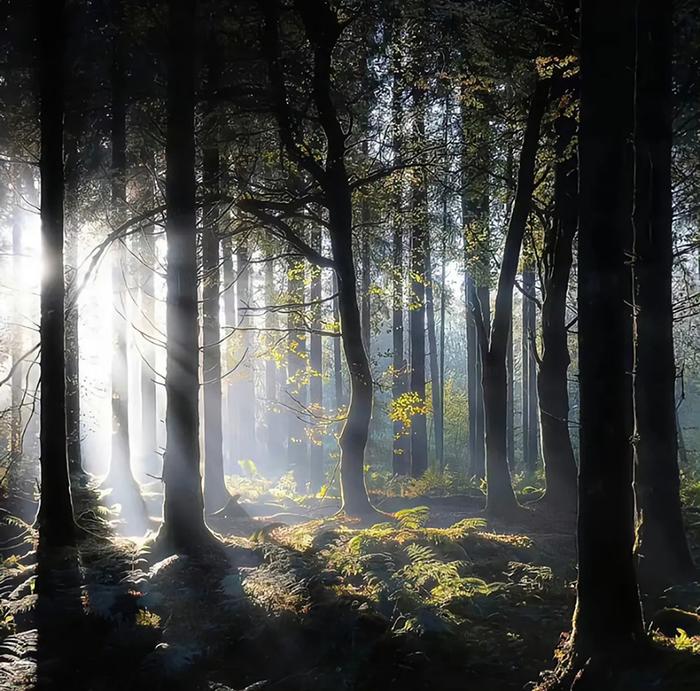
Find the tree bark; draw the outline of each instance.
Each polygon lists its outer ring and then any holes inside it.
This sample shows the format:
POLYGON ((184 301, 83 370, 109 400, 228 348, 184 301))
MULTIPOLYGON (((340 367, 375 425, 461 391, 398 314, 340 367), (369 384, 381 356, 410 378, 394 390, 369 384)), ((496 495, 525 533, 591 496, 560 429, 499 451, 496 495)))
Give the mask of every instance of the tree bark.
POLYGON ((505 515, 517 509, 518 505, 512 486, 507 458, 506 430, 507 388, 506 353, 512 315, 512 305, 514 281, 531 203, 540 126, 548 99, 549 88, 547 82, 537 81, 528 115, 520 157, 516 192, 507 232, 498 283, 493 320, 489 338, 481 311, 477 308, 477 328, 483 364, 483 381, 486 422, 486 446, 487 450, 486 469, 488 492, 486 510, 491 515, 505 515))
POLYGON ((570 361, 566 323, 566 300, 572 262, 572 246, 579 218, 578 195, 578 156, 573 146, 577 128, 576 120, 565 113, 573 93, 569 88, 561 94, 561 112, 556 121, 556 154, 554 192, 554 222, 545 234, 543 253, 542 354, 539 365, 538 385, 542 447, 546 488, 542 501, 563 510, 573 512, 576 506, 577 470, 569 429, 569 404, 567 374, 570 361))
MULTIPOLYGON (((323 373, 322 340, 320 332, 322 327, 321 318, 322 280, 320 267, 312 267, 310 295, 312 318, 311 326, 314 331, 310 336, 310 378, 309 389, 311 414, 319 416, 323 414, 323 373)), ((310 469, 309 473, 311 493, 315 493, 321 489, 324 477, 324 470, 323 466, 324 454, 323 437, 319 438, 314 438, 311 443, 309 458, 310 469)), ((319 251, 321 250, 321 229, 315 228, 312 232, 312 246, 319 251)))
POLYGON ((637 439, 635 484, 640 522, 637 535, 640 576, 647 585, 663 586, 691 578, 695 572, 686 537, 681 509, 675 395, 675 362, 673 340, 672 276, 673 258, 671 171, 672 121, 672 3, 641 3, 638 12, 638 33, 635 150, 635 213, 636 325, 637 345, 634 385, 637 439))
POLYGON ((238 405, 238 459, 257 461, 256 406, 254 367, 255 362, 254 343, 252 332, 247 330, 252 326, 252 319, 250 315, 252 293, 250 256, 247 243, 242 239, 236 251, 237 263, 237 278, 236 282, 238 301, 238 324, 242 329, 242 350, 241 354, 243 358, 238 371, 239 379, 237 389, 241 401, 246 403, 238 405))
MULTIPOLYGON (((422 174, 418 174, 411 191, 412 219, 410 256, 411 278, 411 302, 409 314, 410 357, 411 361, 409 389, 416 399, 415 404, 418 408, 418 412, 414 413, 411 420, 411 475, 416 479, 428 470, 427 432, 426 417, 424 410, 426 406, 425 365, 426 305, 425 291, 426 281, 426 267, 427 227, 428 221, 426 180, 422 174)), ((415 134, 419 142, 423 142, 425 134, 425 96, 419 89, 414 89, 415 122, 415 134)))
POLYGON ((578 291, 580 399, 580 451, 578 537, 579 573, 571 646, 574 672, 592 658, 609 660, 612 652, 616 659, 645 639, 633 556, 634 522, 632 431, 629 372, 630 292, 631 275, 627 264, 630 245, 633 194, 632 145, 635 67, 634 62, 635 3, 629 0, 613 4, 599 0, 589 0, 582 4, 580 145, 580 217, 578 255, 578 291))
POLYGON ((537 465, 537 438, 536 365, 533 342, 535 337, 536 321, 536 306, 534 301, 535 291, 535 271, 531 263, 523 271, 523 280, 522 287, 525 294, 522 298, 522 377, 522 433, 523 465, 526 472, 534 473, 537 465))
POLYGON ((201 546, 203 540, 210 536, 205 526, 199 450, 198 375, 199 354, 198 341, 197 270, 195 194, 194 87, 194 50, 195 0, 169 0, 169 44, 167 89, 166 178, 167 300, 166 313, 167 332, 166 415, 166 449, 163 474, 164 486, 163 523, 159 537, 176 550, 191 551, 201 546))
POLYGON ((433 412, 433 422, 436 459, 438 467, 442 470, 444 463, 442 404, 441 395, 442 387, 438 359, 438 353, 432 271, 432 262, 429 238, 426 247, 426 281, 425 279, 427 329, 429 348, 429 359, 431 378, 431 400, 433 412))
MULTIPOLYGON (((238 424, 237 401, 237 388, 234 374, 228 377, 224 387, 226 394, 226 423, 223 427, 223 447, 224 459, 230 471, 235 472, 239 470, 236 461, 239 448, 238 439, 238 424)), ((224 284, 224 312, 227 329, 226 337, 233 337, 238 322, 236 299, 236 277, 233 262, 233 245, 231 237, 225 237, 222 243, 222 264, 224 284)), ((237 363, 231 356, 232 350, 227 339, 226 358, 226 371, 232 369, 237 363)))
MULTIPOLYGON (((202 376, 204 428, 204 499, 207 512, 211 513, 227 505, 231 497, 226 487, 223 460, 221 339, 220 318, 220 295, 221 291, 219 221, 222 206, 214 201, 204 212, 201 241, 202 247, 202 319, 203 361, 202 376)), ((214 104, 208 102, 205 106, 204 126, 207 139, 202 148, 202 181, 205 193, 215 200, 220 192, 219 117, 214 104)), ((210 28, 207 62, 207 85, 210 90, 218 89, 220 70, 219 57, 214 28, 210 28)))
POLYGON ((41 359, 40 467, 41 471, 40 503, 36 521, 41 542, 46 546, 61 546, 73 543, 75 533, 67 454, 65 391, 64 303, 65 299, 63 245, 64 182, 63 149, 65 19, 65 0, 56 0, 42 5, 38 13, 39 35, 40 138, 41 214, 42 259, 44 267, 42 274, 40 305, 40 337, 41 359))

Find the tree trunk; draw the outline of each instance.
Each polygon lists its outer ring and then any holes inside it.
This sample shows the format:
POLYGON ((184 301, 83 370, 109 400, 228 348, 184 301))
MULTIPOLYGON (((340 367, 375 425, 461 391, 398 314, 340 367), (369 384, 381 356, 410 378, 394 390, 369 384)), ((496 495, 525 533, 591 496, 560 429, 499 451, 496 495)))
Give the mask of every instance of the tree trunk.
POLYGON ((537 463, 537 416, 536 393, 536 366, 533 341, 535 336, 536 322, 536 306, 534 302, 535 290, 535 274, 534 269, 530 263, 523 271, 523 278, 522 317, 522 432, 523 463, 524 470, 529 473, 534 473, 537 463))
POLYGON ((635 483, 640 521, 637 546, 640 574, 648 585, 664 586, 690 578, 695 572, 686 537, 681 508, 675 397, 675 362, 673 340, 672 278, 673 258, 671 171, 672 123, 672 8, 670 3, 644 3, 638 9, 637 118, 635 135, 635 211, 636 327, 637 341, 635 379, 635 402, 637 441, 637 468, 635 483))
POLYGON ((305 423, 306 387, 306 362, 307 352, 303 313, 305 274, 305 269, 302 261, 290 259, 288 271, 288 294, 290 306, 287 323, 288 332, 287 341, 287 376, 288 436, 288 468, 293 474, 297 485, 303 492, 309 480, 308 467, 308 448, 305 423))
POLYGON ((438 365, 438 351, 435 318, 435 311, 432 272, 432 263, 429 239, 426 248, 426 277, 425 281, 427 326, 429 349, 429 358, 431 378, 431 402, 432 402, 436 457, 438 468, 442 469, 444 464, 443 433, 443 427, 440 372, 438 365))
POLYGON ((80 160, 78 141, 82 127, 82 117, 74 113, 70 113, 65 117, 64 135, 65 157, 65 184, 66 194, 65 215, 68 219, 66 223, 65 253, 67 294, 69 303, 65 318, 65 356, 67 447, 69 470, 74 479, 84 479, 85 475, 82 464, 80 417, 80 379, 79 312, 76 292, 78 265, 78 230, 76 201, 79 195, 80 160))
POLYGON ((41 145, 40 167, 41 185, 41 227, 43 272, 41 282, 40 315, 41 378, 40 451, 41 487, 37 523, 40 541, 47 546, 72 544, 75 535, 67 454, 65 394, 64 302, 65 296, 63 254, 63 218, 64 194, 63 141, 65 26, 65 0, 42 4, 38 14, 39 34, 40 129, 41 145))
POLYGON ((510 330, 507 347, 506 363, 507 373, 507 398, 506 421, 506 440, 508 465, 512 473, 515 467, 515 440, 514 417, 514 371, 513 348, 513 325, 511 320, 510 330))
POLYGON ((633 551, 634 533, 633 463, 631 439, 633 430, 629 400, 630 271, 627 264, 630 247, 633 181, 631 136, 634 128, 634 45, 635 3, 629 0, 614 4, 592 0, 582 7, 580 147, 580 216, 578 258, 578 308, 580 400, 580 452, 578 538, 579 574, 572 636, 573 672, 585 665, 590 658, 608 660, 639 644, 644 638, 633 551))
MULTIPOLYGON (((322 284, 321 268, 312 266, 312 273, 310 289, 310 295, 312 318, 311 326, 314 331, 310 336, 310 380, 309 389, 311 414, 319 416, 323 414, 323 375, 322 338, 320 332, 322 326, 321 315, 322 284)), ((323 466, 324 452, 322 437, 312 439, 310 451, 310 491, 315 494, 322 487, 324 476, 324 470, 323 466)), ((312 234, 312 246, 320 252, 321 248, 321 229, 313 229, 312 234)))
POLYGON ((238 459, 243 460, 256 460, 256 403, 254 370, 255 358, 253 332, 246 330, 252 327, 252 319, 250 315, 252 293, 250 256, 246 242, 242 240, 236 253, 237 261, 237 278, 236 283, 238 299, 238 324, 242 329, 242 350, 241 355, 243 359, 238 370, 239 379, 237 388, 240 399, 246 403, 238 406, 238 459))
POLYGON ((23 292, 23 255, 24 251, 23 240, 23 213, 20 209, 20 197, 16 194, 14 200, 15 208, 12 221, 12 278, 14 287, 13 314, 14 327, 12 333, 12 362, 11 395, 10 463, 15 467, 21 462, 23 453, 22 448, 22 408, 24 387, 22 383, 25 369, 21 360, 24 353, 24 340, 20 321, 22 317, 24 297, 23 292))
POLYGON ((556 153, 554 193, 555 210, 554 223, 545 233, 543 253, 544 281, 542 312, 542 354, 539 365, 538 385, 542 447, 546 487, 543 501, 562 510, 574 512, 576 505, 577 469, 569 429, 569 404, 567 375, 570 359, 567 340, 566 319, 566 300, 572 262, 572 247, 578 221, 578 159, 573 143, 577 128, 576 119, 565 114, 573 93, 564 91, 560 105, 562 111, 556 122, 556 153))
MULTIPOLYGON (((203 385, 204 445, 204 494, 206 511, 211 513, 227 505, 231 498, 225 484, 223 459, 221 356, 220 301, 221 288, 220 266, 219 217, 221 213, 221 205, 213 201, 204 212, 201 242, 202 246, 202 295, 203 385)), ((220 188, 219 120, 213 104, 207 103, 205 107, 204 124, 207 139, 202 149, 202 181, 205 193, 215 200, 219 196, 220 188)), ((209 37, 207 75, 209 89, 215 90, 219 83, 220 64, 213 26, 209 37)))
POLYGON ((529 110, 520 158, 516 193, 507 231, 497 290, 493 320, 489 338, 482 316, 477 313, 478 330, 483 362, 483 385, 487 433, 486 437, 487 457, 486 470, 488 491, 486 510, 493 515, 503 515, 517 509, 518 505, 513 491, 507 459, 506 428, 506 352, 512 316, 513 287, 521 248, 531 203, 540 126, 548 99, 548 84, 538 80, 529 110))
MULTIPOLYGON (((129 529, 137 532, 146 531, 146 511, 139 487, 133 475, 131 463, 129 419, 129 366, 127 346, 127 324, 128 304, 125 282, 127 278, 125 240, 120 239, 112 246, 111 267, 113 310, 112 319, 113 339, 111 380, 112 386, 111 406, 112 414, 111 455, 109 472, 104 484, 112 488, 112 497, 122 505, 121 514, 129 529)), ((126 157, 126 121, 127 115, 125 50, 121 15, 114 17, 115 29, 111 82, 111 121, 112 171, 111 197, 115 226, 124 222, 127 208, 126 157)))
MULTIPOLYGON (((424 474, 428 469, 427 432, 425 409, 427 404, 425 392, 425 334, 426 308, 425 301, 427 228, 428 221, 426 180, 423 175, 418 174, 411 191, 412 218, 410 258, 411 276, 411 306, 409 312, 409 329, 411 366, 409 388, 416 401, 412 402, 417 408, 411 419, 411 475, 416 478, 424 474)), ((419 142, 423 142, 425 135, 425 97, 417 88, 414 92, 415 110, 415 133, 419 142)))
MULTIPOLYGON (((340 410, 345 404, 341 352, 342 343, 341 338, 333 338, 333 345, 334 377, 334 389, 336 409, 340 410)), ((340 324, 339 301, 339 296, 333 300, 333 319, 336 324, 340 324)), ((335 272, 333 275, 333 287, 334 293, 339 294, 338 280, 335 272)))
MULTIPOLYGON (((236 278, 233 263, 233 249, 231 237, 225 237, 222 243, 222 262, 224 285, 224 308, 225 322, 227 327, 226 334, 226 371, 230 370, 238 363, 231 356, 233 350, 230 345, 230 340, 234 335, 238 320, 236 301, 236 278)), ((239 470, 236 461, 239 447, 237 433, 238 420, 237 401, 241 397, 237 397, 236 374, 235 372, 227 378, 225 386, 226 396, 226 423, 223 428, 224 432, 223 448, 224 458, 230 471, 235 472, 239 470)))
MULTIPOLYGON (((278 468, 283 452, 280 434, 280 415, 278 405, 278 380, 277 365, 274 357, 267 357, 265 365, 265 395, 267 402, 266 413, 268 464, 270 470, 278 468)), ((268 259, 265 263, 265 304, 269 307, 274 306, 276 299, 276 294, 274 282, 274 262, 272 258, 274 252, 270 248, 268 259)), ((277 329, 279 325, 277 315, 274 309, 268 309, 265 318, 265 327, 269 329, 277 329)))
POLYGON ((163 475, 164 491, 163 525, 159 536, 176 550, 189 551, 196 550, 209 535, 204 522, 202 485, 200 470, 198 395, 199 391, 198 370, 199 359, 198 338, 196 219, 195 208, 194 75, 194 44, 195 0, 169 0, 169 46, 167 92, 166 173, 167 304, 166 444, 163 475))

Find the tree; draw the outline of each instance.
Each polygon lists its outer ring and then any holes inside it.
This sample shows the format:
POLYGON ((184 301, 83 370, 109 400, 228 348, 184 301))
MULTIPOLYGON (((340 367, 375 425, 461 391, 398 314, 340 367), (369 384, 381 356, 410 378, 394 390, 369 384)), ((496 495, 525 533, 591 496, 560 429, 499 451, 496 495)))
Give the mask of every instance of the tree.
POLYGON ((64 184, 63 149, 65 19, 65 4, 63 0, 43 4, 38 12, 39 34, 39 48, 41 219, 43 275, 41 285, 40 313, 41 381, 40 457, 41 477, 40 503, 37 518, 40 540, 47 546, 71 544, 75 537, 75 531, 67 455, 65 384, 64 304, 65 300, 63 248, 64 242, 64 184))
POLYGON ((211 538, 204 523, 204 510, 200 471, 198 398, 199 394, 198 367, 199 362, 195 185, 194 90, 194 48, 195 0, 170 0, 168 26, 169 37, 167 91, 166 174, 167 303, 166 310, 167 341, 166 362, 166 448, 163 471, 164 492, 163 521, 158 539, 176 550, 193 551, 211 538))
POLYGON ((566 301, 572 263, 572 247, 578 223, 578 158, 575 146, 577 124, 572 110, 575 91, 559 80, 560 89, 557 118, 555 124, 554 221, 545 230, 543 254, 542 352, 539 362, 538 385, 542 447, 546 486, 543 502, 573 513, 576 505, 577 470, 569 428, 569 406, 567 374, 570 358, 567 340, 566 301))
POLYGON ((478 338, 483 365, 483 383, 486 420, 486 474, 488 490, 486 511, 494 515, 506 515, 516 510, 518 505, 513 491, 507 459, 506 424, 507 401, 506 366, 508 338, 511 326, 514 281, 530 208, 534 183, 535 166, 541 122, 548 102, 549 84, 544 80, 538 80, 530 104, 520 156, 516 192, 507 230, 498 283, 493 320, 489 335, 480 302, 473 306, 476 317, 478 338))
POLYGON ((640 574, 649 582, 662 585, 689 578, 695 573, 686 538, 681 510, 675 401, 675 366, 673 328, 672 285, 673 253, 671 173, 672 119, 672 3, 642 3, 638 13, 638 37, 636 90, 634 238, 636 293, 636 361, 634 387, 637 441, 635 486, 640 520, 637 549, 640 559, 640 574))
MULTIPOLYGON (((579 573, 568 669, 572 676, 585 665, 605 677, 612 671, 594 664, 603 660, 618 662, 645 639, 633 557, 634 521, 632 430, 629 366, 630 326, 629 298, 631 277, 627 261, 632 233, 633 185, 633 156, 631 136, 634 129, 635 31, 636 3, 626 0, 612 5, 601 0, 585 0, 581 7, 581 109, 579 137, 580 203, 578 294, 580 395, 580 449, 578 543, 579 573)), ((609 680, 600 684, 611 687, 609 680)))

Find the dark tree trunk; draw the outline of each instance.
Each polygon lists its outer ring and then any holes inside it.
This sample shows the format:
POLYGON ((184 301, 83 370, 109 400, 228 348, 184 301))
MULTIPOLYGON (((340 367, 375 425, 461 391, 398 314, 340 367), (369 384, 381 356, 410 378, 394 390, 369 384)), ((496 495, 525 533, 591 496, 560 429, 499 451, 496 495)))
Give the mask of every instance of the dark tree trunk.
POLYGON ((169 42, 167 96, 166 171, 167 306, 166 443, 163 474, 164 490, 163 525, 159 536, 176 550, 189 551, 197 549, 209 534, 204 523, 202 483, 200 473, 198 395, 198 364, 199 360, 198 337, 196 219, 195 208, 194 73, 194 42, 195 0, 169 0, 169 42))
MULTIPOLYGON (((323 373, 322 340, 320 332, 322 326, 321 315, 322 284, 321 268, 312 266, 312 273, 310 289, 310 295, 312 318, 311 325, 313 330, 310 336, 310 381, 309 386, 311 415, 319 416, 323 414, 323 373)), ((315 493, 320 489, 323 483, 324 475, 323 461, 324 457, 324 450, 322 439, 312 439, 310 451, 310 469, 309 474, 311 491, 315 493)), ((317 251, 321 252, 321 229, 313 229, 312 234, 312 245, 317 251)))
MULTIPOLYGON (((204 494, 206 511, 210 513, 226 506, 231 498, 225 484, 223 460, 221 356, 220 302, 221 285, 220 276, 220 262, 219 217, 221 213, 221 205, 213 201, 206 209, 203 215, 202 242, 202 323, 203 361, 202 376, 204 428, 204 494)), ((202 149, 202 181, 205 193, 215 200, 220 192, 219 118, 214 105, 208 102, 205 106, 204 125, 207 139, 202 149)), ((207 75, 208 89, 217 89, 219 82, 220 65, 213 26, 209 37, 207 75)))
POLYGON ((78 224, 75 216, 77 212, 75 200, 79 197, 80 158, 78 142, 82 127, 82 118, 75 113, 70 113, 66 116, 64 130, 66 209, 65 257, 66 283, 68 302, 65 319, 65 354, 67 445, 69 470, 74 479, 84 479, 85 474, 82 467, 80 419, 80 380, 79 313, 76 293, 78 265, 78 224))
POLYGON ((483 317, 477 312, 478 331, 483 363, 483 380, 486 426, 487 465, 486 470, 488 491, 486 511, 493 515, 504 515, 517 509, 518 505, 513 491, 507 459, 506 426, 507 394, 506 352, 512 319, 512 295, 519 257, 531 204, 540 126, 547 103, 549 89, 547 83, 538 81, 529 110, 520 157, 516 192, 507 232, 498 283, 493 320, 489 336, 486 330, 483 317))
POLYGON ((536 368, 536 361, 534 355, 534 343, 536 324, 536 306, 534 302, 535 290, 535 273, 532 265, 528 265, 523 272, 523 281, 522 285, 524 293, 522 303, 522 362, 522 441, 524 470, 530 473, 535 471, 537 463, 537 435, 536 368))
POLYGON ((613 4, 599 0, 591 0, 582 4, 580 145, 580 216, 578 258, 578 309, 580 400, 580 452, 578 538, 579 573, 572 639, 573 669, 582 667, 591 657, 608 660, 644 640, 644 633, 633 556, 634 522, 632 431, 629 372, 630 294, 630 271, 627 265, 633 204, 632 138, 634 99, 634 45, 635 3, 629 0, 613 4))
POLYGON ((672 3, 643 3, 638 9, 637 116, 635 139, 635 202, 636 306, 636 346, 635 393, 637 470, 635 480, 640 521, 637 546, 640 574, 646 583, 662 586, 689 578, 695 573, 686 538, 681 508, 675 397, 675 362, 673 340, 672 278, 673 256, 671 172, 672 122, 672 3))
POLYGON ((41 381, 40 446, 41 489, 37 523, 40 539, 44 545, 65 545, 73 542, 75 533, 67 454, 65 391, 64 301, 65 297, 63 254, 63 218, 64 196, 63 143, 65 23, 65 4, 63 0, 42 4, 38 14, 39 30, 39 67, 41 154, 40 158, 42 259, 44 266, 41 285, 40 310, 41 381))
POLYGON ((561 95, 561 113, 556 120, 556 155, 554 193, 555 210, 554 223, 545 233, 543 255, 542 350, 539 366, 538 385, 542 447, 546 488, 543 501, 562 510, 574 512, 576 505, 577 469, 569 429, 569 404, 567 374, 570 359, 567 340, 566 319, 566 300, 572 262, 572 247, 578 221, 578 159, 574 144, 577 126, 575 119, 565 114, 573 94, 570 90, 561 95))
MULTIPOLYGON (((371 357, 371 326, 370 297, 371 278, 370 255, 370 206, 368 197, 364 194, 361 201, 360 221, 361 225, 361 317, 363 340, 368 357, 371 357)), ((363 147, 363 155, 366 159, 368 155, 366 138, 363 147)))
POLYGON ((306 363, 307 351, 304 318, 304 295, 305 273, 304 265, 300 260, 290 259, 288 273, 288 295, 291 306, 288 313, 287 326, 288 330, 287 343, 287 397, 286 404, 288 408, 288 445, 287 449, 289 470, 293 473, 297 486, 304 491, 309 480, 308 449, 305 420, 306 412, 304 408, 306 404, 306 363))

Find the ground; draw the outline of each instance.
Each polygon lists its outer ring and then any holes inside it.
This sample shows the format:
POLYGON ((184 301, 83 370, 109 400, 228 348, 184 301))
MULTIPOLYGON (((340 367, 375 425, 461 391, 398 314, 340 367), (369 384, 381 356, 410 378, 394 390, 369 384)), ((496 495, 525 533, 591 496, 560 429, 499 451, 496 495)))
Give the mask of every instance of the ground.
MULTIPOLYGON (((485 520, 481 515, 482 498, 477 490, 453 496, 435 496, 435 487, 417 487, 426 494, 405 496, 374 495, 375 503, 395 517, 373 527, 333 516, 338 504, 331 498, 310 498, 234 481, 232 486, 248 516, 233 507, 210 519, 222 542, 219 551, 198 556, 155 554, 147 544, 118 537, 119 519, 92 485, 76 491, 76 515, 84 532, 76 549, 37 554, 36 537, 28 524, 34 510, 32 485, 13 487, 0 535, 4 559, 0 576, 0 689, 236 689, 279 691, 465 689, 513 691, 534 686, 543 670, 554 668, 553 653, 569 624, 574 600, 575 548, 573 519, 556 518, 533 502, 514 525, 485 520)), ((700 637, 669 631, 670 636, 655 635, 656 649, 672 651, 677 657, 649 669, 627 689, 700 689, 700 637)), ((700 585, 677 587, 648 601, 647 607, 675 606, 693 610, 700 604, 700 585)))

